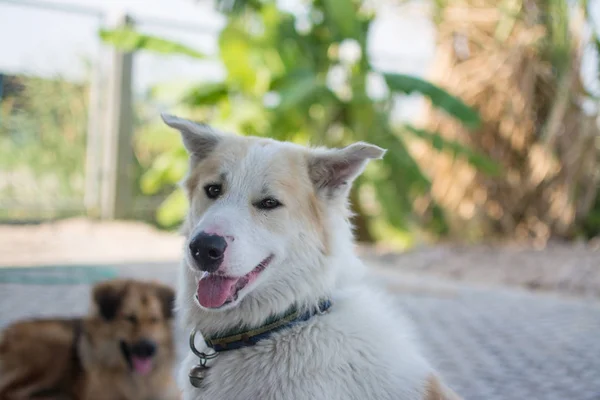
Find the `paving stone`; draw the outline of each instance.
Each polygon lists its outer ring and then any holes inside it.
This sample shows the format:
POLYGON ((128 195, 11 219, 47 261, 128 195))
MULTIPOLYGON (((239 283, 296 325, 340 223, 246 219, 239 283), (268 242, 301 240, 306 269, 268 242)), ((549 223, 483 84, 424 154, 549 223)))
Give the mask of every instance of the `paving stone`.
MULTIPOLYGON (((420 334, 424 350, 452 387, 467 399, 505 400, 520 399, 563 400, 600 400, 600 303, 587 300, 570 299, 544 294, 534 294, 518 290, 499 288, 483 288, 462 284, 453 286, 454 296, 438 296, 433 293, 397 293, 398 304, 413 320, 420 334)), ((0 283, 0 327, 19 318, 37 316, 77 315, 86 312, 90 287, 86 284, 30 284, 24 283, 0 283)), ((119 275, 147 279, 154 279, 175 285, 177 266, 169 264, 139 264, 118 267, 119 275)), ((177 334, 180 355, 187 350, 187 334, 183 332, 177 334)), ((421 283, 435 287, 437 283, 428 278, 422 278, 421 283)))

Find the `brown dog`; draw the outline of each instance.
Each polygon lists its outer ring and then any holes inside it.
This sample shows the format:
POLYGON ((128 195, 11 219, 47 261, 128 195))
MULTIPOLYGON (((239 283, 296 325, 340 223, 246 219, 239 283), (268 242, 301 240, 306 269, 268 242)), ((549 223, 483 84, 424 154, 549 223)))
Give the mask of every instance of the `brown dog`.
POLYGON ((179 399, 179 394, 172 376, 175 357, 172 328, 174 292, 170 287, 160 284, 128 280, 112 280, 98 284, 93 288, 91 313, 82 319, 49 319, 18 322, 7 327, 0 335, 0 400, 25 399, 135 400, 152 399, 179 399))

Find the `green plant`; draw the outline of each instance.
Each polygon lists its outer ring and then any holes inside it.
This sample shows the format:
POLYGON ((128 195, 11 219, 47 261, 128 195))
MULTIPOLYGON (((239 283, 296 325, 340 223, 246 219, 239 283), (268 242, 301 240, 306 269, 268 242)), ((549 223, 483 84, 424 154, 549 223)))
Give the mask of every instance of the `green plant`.
MULTIPOLYGON (((371 64, 367 50, 367 35, 374 16, 361 2, 349 0, 315 0, 305 3, 304 15, 295 15, 282 11, 274 1, 226 2, 232 6, 226 9, 225 2, 219 4, 228 17, 228 23, 219 36, 220 58, 226 71, 226 78, 221 82, 203 82, 193 87, 182 96, 182 111, 222 129, 248 134, 317 145, 344 146, 354 141, 365 140, 390 150, 382 162, 372 164, 354 188, 352 196, 359 239, 369 241, 399 230, 408 230, 413 227, 413 200, 428 191, 430 183, 410 154, 405 143, 407 132, 413 137, 432 142, 442 151, 449 150, 475 164, 489 167, 491 163, 460 145, 443 139, 435 132, 423 132, 409 125, 399 130, 391 124, 390 117, 397 94, 420 93, 429 99, 432 104, 472 128, 479 126, 479 115, 456 97, 420 78, 377 71, 371 64), (369 82, 374 81, 384 88, 379 93, 371 93, 369 82)), ((160 156, 146 174, 143 181, 148 193, 173 184, 182 176, 186 155, 179 146, 160 156)), ((159 213, 159 219, 165 225, 176 224, 183 216, 185 200, 177 190, 165 203, 159 213)), ((427 227, 437 233, 444 232, 443 212, 433 204, 427 227)), ((180 54, 191 54, 191 49, 186 49, 180 54)))
POLYGON ((3 207, 2 218, 24 218, 55 217, 57 213, 76 214, 83 210, 85 135, 87 123, 87 112, 88 86, 59 79, 47 79, 25 76, 16 76, 5 79, 7 89, 0 105, 0 172, 3 176, 0 185, 0 200, 9 203, 11 207, 3 207))

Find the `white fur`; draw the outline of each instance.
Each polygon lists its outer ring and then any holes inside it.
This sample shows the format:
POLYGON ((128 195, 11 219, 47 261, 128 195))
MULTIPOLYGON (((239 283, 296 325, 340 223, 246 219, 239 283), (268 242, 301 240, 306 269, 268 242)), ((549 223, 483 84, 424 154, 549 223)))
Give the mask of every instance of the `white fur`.
MULTIPOLYGON (((222 235, 231 235, 236 240, 228 245, 224 271, 235 276, 244 275, 270 254, 275 254, 273 261, 250 287, 244 288, 236 302, 217 310, 204 309, 194 299, 201 274, 187 255, 182 262, 177 303, 181 323, 187 332, 197 329, 204 334, 211 336, 240 325, 259 326, 272 314, 285 312, 290 306, 313 307, 323 298, 330 297, 333 303, 329 311, 291 328, 279 332, 251 347, 220 353, 218 357, 208 363, 210 369, 203 389, 194 388, 189 381, 188 372, 199 361, 190 351, 181 368, 178 381, 186 400, 305 399, 374 399, 421 400, 425 398, 427 382, 434 373, 413 339, 410 325, 398 311, 397 306, 368 276, 365 267, 355 254, 352 234, 346 206, 347 189, 328 191, 329 198, 321 198, 326 207, 324 224, 329 235, 328 252, 323 252, 323 246, 314 227, 296 218, 293 209, 275 210, 258 217, 251 217, 252 202, 269 183, 270 159, 280 151, 292 148, 305 149, 285 143, 263 141, 260 146, 251 142, 243 160, 223 160, 223 167, 227 174, 227 192, 200 215, 194 215, 192 203, 190 236, 205 229, 218 229, 222 235), (263 222, 270 218, 277 218, 285 233, 270 231, 263 222)), ((382 154, 375 146, 360 144, 357 159, 344 167, 349 182, 361 172, 368 160, 382 154)), ((333 157, 346 157, 347 150, 330 150, 333 157)), ((324 157, 325 151, 313 152, 316 157, 324 157)), ((201 187, 194 196, 201 196, 201 187)))

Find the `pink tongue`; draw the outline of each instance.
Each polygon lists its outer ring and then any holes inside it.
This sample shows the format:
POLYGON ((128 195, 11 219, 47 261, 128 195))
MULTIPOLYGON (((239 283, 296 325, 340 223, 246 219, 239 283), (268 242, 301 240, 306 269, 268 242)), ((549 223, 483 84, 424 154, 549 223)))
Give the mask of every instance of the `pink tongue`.
POLYGON ((152 358, 150 357, 142 357, 132 356, 132 362, 134 370, 138 373, 142 375, 145 375, 149 373, 152 369, 152 358))
POLYGON ((222 306, 234 293, 234 287, 238 280, 238 278, 229 278, 218 276, 213 276, 209 275, 199 281, 197 291, 198 301, 203 307, 210 308, 216 308, 222 306))

